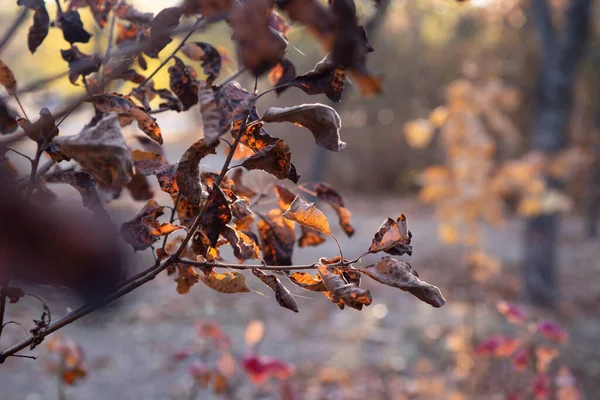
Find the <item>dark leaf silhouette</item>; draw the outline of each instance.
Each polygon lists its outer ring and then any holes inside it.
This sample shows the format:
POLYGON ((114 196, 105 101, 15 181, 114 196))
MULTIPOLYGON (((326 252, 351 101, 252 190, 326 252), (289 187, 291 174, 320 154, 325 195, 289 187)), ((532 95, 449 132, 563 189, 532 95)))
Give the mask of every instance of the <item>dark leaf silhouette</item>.
POLYGON ((153 200, 149 200, 145 206, 130 220, 122 224, 121 229, 121 234, 124 240, 136 250, 145 250, 158 240, 159 236, 152 234, 152 226, 158 224, 157 219, 159 217, 163 214, 163 207, 153 200))
POLYGON ((60 14, 58 20, 58 25, 62 31, 64 39, 70 43, 88 43, 92 35, 85 30, 78 11, 72 10, 60 14))
POLYGON ((128 189, 133 199, 137 201, 144 201, 152 199, 154 197, 154 193, 146 176, 141 173, 135 173, 130 181, 127 185, 127 189, 128 189))
POLYGON ((393 255, 402 255, 406 253, 412 256, 412 247, 410 244, 412 235, 408 229, 406 218, 405 214, 401 214, 396 221, 390 218, 386 219, 374 236, 369 252, 376 253, 380 251, 384 251, 393 255))
POLYGON ((198 97, 199 85, 197 81, 197 75, 194 69, 190 65, 186 66, 180 58, 176 57, 172 57, 175 61, 175 65, 171 66, 168 70, 170 77, 170 87, 173 92, 181 102, 183 106, 183 111, 187 110, 194 105, 198 103, 198 97))
POLYGON ((273 175, 279 179, 290 179, 292 182, 297 183, 300 177, 293 166, 290 161, 291 155, 291 151, 285 142, 279 138, 273 143, 263 148, 247 159, 241 164, 246 170, 263 170, 273 175))
POLYGON ((47 108, 42 108, 40 111, 40 117, 36 122, 32 123, 28 120, 23 118, 18 120, 18 123, 30 139, 36 142, 40 143, 51 140, 53 137, 57 136, 59 132, 52 114, 47 108))
POLYGON ((225 196, 219 186, 214 185, 209 190, 209 195, 206 201, 208 202, 208 207, 202 218, 201 225, 207 236, 210 242, 211 246, 215 246, 221 233, 232 218, 231 212, 229 206, 229 201, 225 196))
POLYGON ((274 291, 276 300, 280 306, 291 310, 298 313, 298 307, 296 302, 289 291, 281 282, 275 275, 267 274, 259 269, 255 268, 251 270, 255 276, 264 284, 270 288, 274 291))
POLYGON ((45 6, 45 4, 44 0, 17 0, 17 5, 26 7, 27 8, 32 10, 36 10, 37 9, 45 6))
POLYGON ((289 122, 309 129, 313 135, 318 145, 330 151, 338 151, 342 150, 346 147, 346 143, 340 140, 339 130, 341 127, 341 119, 335 110, 328 106, 321 104, 304 104, 296 106, 284 108, 274 107, 268 108, 263 117, 263 121, 268 122, 289 122))
POLYGON ((438 288, 426 282, 420 280, 416 271, 413 270, 409 263, 388 256, 384 257, 376 264, 360 268, 360 272, 381 283, 386 285, 395 287, 412 294, 419 299, 437 308, 445 304, 445 299, 438 288))
POLYGON ((187 43, 182 47, 181 51, 189 58, 196 61, 201 61, 201 65, 205 74, 207 75, 206 81, 209 85, 212 84, 219 75, 222 65, 222 59, 220 54, 216 48, 209 44, 204 42, 195 42, 191 43, 187 43))
POLYGON ((341 98, 344 87, 346 76, 344 69, 334 64, 329 53, 324 59, 317 64, 313 70, 308 72, 303 75, 295 77, 288 85, 300 88, 309 95, 324 94, 332 101, 339 102, 341 98))
POLYGON ((102 60, 98 57, 85 54, 80 51, 77 46, 73 46, 69 49, 65 50, 61 50, 61 55, 64 60, 68 62, 69 68, 69 79, 72 84, 76 83, 80 76, 86 76, 95 72, 97 72, 102 64, 102 60))
POLYGON ((129 182, 133 174, 131 156, 120 129, 116 113, 111 113, 99 121, 97 125, 82 130, 79 134, 65 137, 61 136, 56 137, 52 140, 60 146, 62 151, 69 157, 74 159, 99 182, 107 186, 116 188, 121 187, 129 182))
POLYGON ((152 21, 150 31, 150 38, 149 49, 145 51, 145 54, 152 58, 158 57, 158 53, 172 41, 170 34, 172 29, 179 25, 179 21, 183 11, 181 7, 169 7, 171 8, 166 8, 159 12, 152 21))
POLYGON ((33 18, 33 25, 29 28, 28 39, 28 48, 33 54, 42 43, 48 34, 49 30, 50 23, 50 19, 49 15, 45 6, 41 6, 35 10, 33 18))
POLYGON ((231 10, 228 20, 233 29, 233 39, 239 44, 239 54, 242 64, 252 73, 257 76, 267 71, 275 66, 283 56, 287 46, 287 42, 283 36, 269 26, 269 12, 272 7, 272 0, 247 0, 242 3, 236 3, 231 10))
POLYGON ((0 134, 8 134, 14 132, 18 128, 17 117, 18 116, 15 110, 6 104, 3 99, 0 99, 0 134))
POLYGON ((279 87, 277 87, 285 84, 289 82, 293 81, 296 76, 296 72, 294 64, 287 58, 283 58, 276 66, 271 69, 268 76, 270 84, 278 88, 274 91, 278 94, 280 94, 289 86, 279 87))
POLYGON ((131 115, 137 122, 139 128, 151 138, 162 145, 163 141, 160 128, 153 117, 152 117, 141 107, 136 105, 131 99, 126 96, 121 95, 117 93, 111 93, 109 94, 101 94, 92 96, 86 99, 86 101, 92 103, 102 112, 109 112, 114 111, 131 115))
POLYGON ((89 209, 102 215, 106 214, 103 204, 99 196, 95 180, 89 173, 81 171, 62 171, 45 175, 44 180, 48 183, 65 183, 70 185, 76 189, 81 195, 84 206, 89 209))
POLYGON ((200 181, 199 163, 202 159, 210 154, 216 154, 215 146, 208 145, 204 139, 200 139, 189 147, 183 155, 179 162, 175 175, 178 187, 181 194, 194 205, 200 205, 202 187, 200 181))
POLYGON ((283 217, 280 209, 272 209, 265 215, 256 212, 260 219, 257 223, 258 230, 260 234, 263 258, 268 265, 292 265, 292 256, 294 247, 295 237, 293 222, 283 217))
POLYGON ((284 11, 285 11, 291 20, 299 22, 309 28, 309 31, 321 38, 324 41, 326 37, 330 42, 333 37, 333 33, 335 18, 331 11, 327 8, 318 0, 283 0, 276 3, 284 11))

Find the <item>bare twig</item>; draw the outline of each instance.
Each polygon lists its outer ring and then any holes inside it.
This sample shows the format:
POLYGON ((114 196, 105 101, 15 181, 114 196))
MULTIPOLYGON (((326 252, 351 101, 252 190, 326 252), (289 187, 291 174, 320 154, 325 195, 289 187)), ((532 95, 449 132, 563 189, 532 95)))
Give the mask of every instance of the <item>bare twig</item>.
POLYGON ((31 170, 30 177, 29 181, 28 196, 32 194, 36 182, 37 170, 41 156, 46 148, 47 143, 45 140, 41 143, 38 143, 35 157, 33 160, 31 170))
MULTIPOLYGON (((103 93, 106 86, 105 77, 105 66, 110 60, 112 49, 113 44, 114 40, 113 41, 115 27, 116 17, 114 14, 111 19, 111 23, 110 25, 108 43, 104 58, 102 69, 100 76, 101 93, 103 93)), ((84 80, 85 82, 85 77, 84 80)), ((87 86, 86 89, 87 91, 87 86)))
MULTIPOLYGON (((203 262, 198 262, 184 259, 180 259, 176 262, 183 264, 199 267, 204 267, 225 268, 241 270, 248 270, 258 268, 265 270, 280 271, 288 271, 301 270, 316 269, 318 264, 316 263, 304 265, 286 266, 268 266, 261 264, 227 264, 223 263, 203 262)), ((336 266, 342 264, 333 264, 336 266)))

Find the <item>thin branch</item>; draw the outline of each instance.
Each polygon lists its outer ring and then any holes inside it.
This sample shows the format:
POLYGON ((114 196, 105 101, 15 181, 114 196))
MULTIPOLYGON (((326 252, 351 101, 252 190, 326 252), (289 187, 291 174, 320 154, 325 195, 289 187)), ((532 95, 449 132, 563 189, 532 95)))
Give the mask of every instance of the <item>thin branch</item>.
POLYGON ((219 86, 223 86, 227 84, 235 79, 244 73, 247 70, 244 68, 239 68, 239 69, 221 82, 216 85, 219 86))
POLYGON ((4 329, 4 317, 7 297, 6 290, 8 286, 8 279, 2 284, 2 288, 0 290, 0 336, 1 338, 3 327, 4 329))
POLYGON ((41 156, 46 148, 46 142, 44 139, 43 143, 38 143, 35 157, 33 161, 30 175, 28 192, 28 196, 32 194, 36 182, 37 170, 41 156))
MULTIPOLYGON (((112 50, 115 26, 116 20, 116 15, 112 15, 111 22, 109 32, 108 43, 107 48, 105 54, 99 81, 101 86, 101 93, 105 93, 104 92, 107 82, 105 82, 105 68, 110 60, 112 50)), ((87 91, 87 84, 86 89, 87 91)), ((85 78, 84 79, 85 82, 85 78)))
POLYGON ((340 243, 336 236, 332 234, 328 235, 333 238, 337 245, 339 251, 340 257, 343 263, 344 258, 342 248, 340 243))
POLYGON ((14 36, 14 34, 19 27, 23 24, 26 19, 28 15, 29 9, 23 6, 21 12, 17 16, 10 27, 6 32, 4 36, 0 42, 0 53, 4 47, 14 36))
POLYGON ((183 264, 199 267, 227 268, 241 270, 248 270, 258 268, 265 270, 280 271, 288 271, 301 270, 316 269, 318 264, 319 263, 308 264, 304 265, 288 266, 268 266, 261 264, 228 264, 208 262, 200 262, 182 259, 180 259, 176 262, 183 264))
POLYGON ((7 151, 11 151, 27 159, 32 163, 33 163, 33 159, 25 154, 20 152, 16 150, 11 148, 7 148, 7 151))
POLYGON ((162 61, 160 65, 142 82, 140 83, 139 87, 144 87, 166 64, 168 62, 173 58, 180 49, 184 46, 186 42, 198 28, 210 21, 204 18, 198 18, 192 27, 189 31, 184 37, 179 44, 166 59, 162 61))

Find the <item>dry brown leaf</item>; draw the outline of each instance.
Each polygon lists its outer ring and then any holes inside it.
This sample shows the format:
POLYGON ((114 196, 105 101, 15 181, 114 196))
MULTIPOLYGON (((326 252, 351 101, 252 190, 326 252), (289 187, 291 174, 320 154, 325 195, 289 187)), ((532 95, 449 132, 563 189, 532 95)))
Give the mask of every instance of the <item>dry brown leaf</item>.
POLYGON ((435 286, 420 280, 417 273, 412 268, 409 263, 388 256, 384 257, 376 264, 360 268, 360 272, 381 283, 390 286, 395 287, 412 294, 419 299, 437 308, 445 305, 445 300, 439 289, 435 286))
POLYGON ((260 249, 255 241, 242 232, 226 225, 221 232, 221 234, 230 244, 233 250, 234 256, 240 260, 245 260, 253 258, 260 258, 260 249))
POLYGON ((157 169, 161 168, 167 164, 165 159, 163 155, 161 154, 148 151, 142 151, 138 149, 131 151, 131 156, 136 172, 140 173, 144 175, 153 175, 157 169))
POLYGON ((28 137, 36 143, 41 143, 44 141, 48 141, 59 134, 59 131, 56 125, 54 117, 48 109, 44 107, 39 112, 40 117, 36 122, 32 123, 28 120, 24 118, 19 118, 17 121, 28 137))
POLYGON ((370 305, 372 301, 370 291, 367 289, 359 288, 356 284, 346 282, 341 272, 338 268, 328 265, 319 264, 317 267, 319 274, 327 290, 332 294, 334 298, 341 300, 344 304, 352 308, 361 309, 363 305, 370 305))
POLYGON ((251 292, 244 275, 238 272, 227 271, 227 272, 216 274, 216 273, 209 276, 200 276, 200 280, 209 287, 214 290, 223 293, 231 294, 232 293, 236 293, 251 292))
POLYGON ((295 239, 294 227, 293 222, 283 217, 280 209, 272 209, 265 215, 256 212, 260 219, 257 223, 258 230, 261 238, 262 246, 263 258, 268 265, 292 265, 292 257, 295 239))
POLYGON ((201 65, 205 74, 207 75, 206 82, 211 85, 219 75, 222 65, 222 58, 217 49, 208 43, 202 42, 192 42, 190 43, 186 43, 181 49, 182 53, 191 59, 197 61, 201 61, 201 65))
POLYGON ((174 281, 178 284, 176 289, 179 294, 187 294, 192 286, 200 280, 199 276, 192 266, 179 265, 177 268, 178 274, 177 278, 174 281))
POLYGON ((0 59, 0 84, 5 87, 5 88, 10 95, 14 94, 17 89, 17 84, 13 73, 11 69, 0 59))
POLYGON ((313 135, 318 145, 328 150, 337 152, 342 150, 346 147, 346 143, 341 141, 339 131, 341 127, 341 119, 335 110, 331 107, 321 104, 303 104, 296 106, 283 108, 275 107, 271 107, 267 109, 262 118, 264 122, 289 122, 309 129, 313 135))
POLYGON ((309 246, 318 246, 326 241, 326 236, 319 232, 301 225, 301 236, 298 240, 298 247, 302 248, 309 246))
POLYGON ((280 281, 275 275, 266 274, 261 270, 253 267, 252 271, 255 276, 263 283, 267 286, 271 288, 275 293, 276 300, 280 306, 291 310, 298 313, 298 308, 297 304, 295 300, 289 291, 280 281))
POLYGON ((294 272, 288 276, 291 282, 298 286, 310 291, 321 292, 328 291, 319 275, 313 277, 311 274, 303 272, 294 272))
POLYGON ((102 119, 93 127, 84 128, 79 134, 71 136, 57 136, 52 141, 59 145, 63 153, 75 160, 98 181, 107 186, 117 188, 124 186, 130 181, 133 174, 131 156, 119 126, 116 113, 110 113, 102 119))
POLYGON ((324 214, 318 209, 314 203, 308 203, 299 196, 296 197, 287 210, 283 214, 284 217, 296 222, 299 224, 327 235, 331 235, 331 232, 328 221, 324 214))
POLYGON ((354 234, 355 230, 350 223, 351 215, 350 211, 345 208, 344 202, 340 194, 330 185, 324 182, 320 182, 311 186, 317 195, 317 198, 328 203, 336 212, 339 218, 339 222, 346 234, 350 237, 354 234))
POLYGON ((194 205, 200 205, 202 187, 200 181, 199 162, 205 157, 211 154, 216 154, 215 146, 207 144, 204 139, 200 139, 188 148, 180 160, 175 173, 175 178, 181 194, 194 205))
POLYGON ((401 255, 405 253, 412 255, 412 246, 410 246, 412 235, 408 229, 407 220, 405 214, 401 214, 396 221, 390 218, 386 219, 375 234, 368 252, 375 253, 381 251, 385 251, 393 255, 401 255))

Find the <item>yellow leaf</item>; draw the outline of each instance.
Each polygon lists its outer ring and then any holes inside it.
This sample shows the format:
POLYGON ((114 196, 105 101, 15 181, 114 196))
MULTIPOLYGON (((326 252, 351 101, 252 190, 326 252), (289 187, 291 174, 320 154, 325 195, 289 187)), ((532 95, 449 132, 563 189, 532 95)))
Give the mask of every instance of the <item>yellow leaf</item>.
POLYGON ((328 235, 331 235, 330 227, 327 219, 321 211, 317 209, 315 204, 305 202, 299 195, 294 200, 290 205, 283 215, 286 218, 296 222, 302 225, 328 235))
POLYGON ((404 131, 407 142, 411 147, 420 149, 424 148, 428 146, 433 136, 434 131, 434 127, 431 122, 425 119, 419 119, 407 122, 404 127, 404 131))
POLYGON ((228 272, 223 273, 210 275, 211 276, 201 276, 200 278, 204 284, 216 291, 223 293, 235 293, 250 292, 246 279, 240 272, 228 272))
POLYGON ((259 320, 253 320, 248 323, 245 333, 245 341, 248 346, 252 347, 259 343, 262 339, 264 335, 265 328, 263 322, 259 320))

